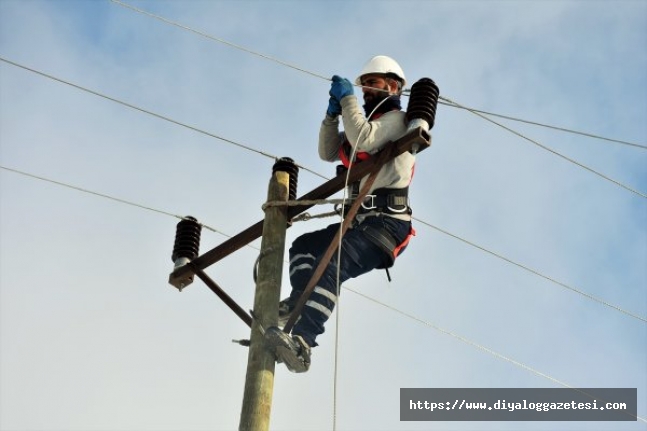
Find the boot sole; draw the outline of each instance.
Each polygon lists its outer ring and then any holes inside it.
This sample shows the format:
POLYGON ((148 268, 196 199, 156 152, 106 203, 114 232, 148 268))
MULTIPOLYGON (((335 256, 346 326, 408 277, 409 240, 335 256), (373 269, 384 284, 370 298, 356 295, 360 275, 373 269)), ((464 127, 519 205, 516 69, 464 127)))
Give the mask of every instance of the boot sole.
POLYGON ((274 351, 278 362, 283 362, 290 371, 296 373, 302 373, 308 371, 310 362, 299 356, 299 352, 294 345, 295 342, 289 336, 289 335, 275 327, 266 329, 265 337, 266 341, 274 351))

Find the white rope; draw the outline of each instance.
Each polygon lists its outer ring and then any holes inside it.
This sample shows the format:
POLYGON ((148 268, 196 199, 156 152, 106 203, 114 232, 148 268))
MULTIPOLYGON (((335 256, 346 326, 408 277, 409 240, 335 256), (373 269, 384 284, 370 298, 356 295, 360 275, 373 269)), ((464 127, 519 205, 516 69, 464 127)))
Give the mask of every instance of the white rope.
MULTIPOLYGON (((342 248, 342 237, 340 234, 337 251, 336 280, 337 305, 335 339, 334 360, 334 373, 333 396, 333 431, 336 431, 337 417, 337 393, 338 371, 338 346, 339 342, 340 312, 340 292, 341 288, 340 277, 341 252, 342 248)), ((347 197, 346 195, 348 187, 351 171, 359 142, 363 139, 362 135, 368 128, 366 123, 358 135, 357 140, 352 146, 352 151, 349 157, 349 165, 347 169, 343 192, 343 201, 341 205, 341 209, 339 214, 340 218, 340 231, 342 227, 344 216, 344 208, 347 197)), ((367 123, 376 111, 390 96, 382 99, 367 117, 367 123)))
POLYGON ((314 200, 299 200, 277 201, 269 201, 263 204, 262 207, 263 211, 270 207, 285 206, 307 206, 329 204, 334 204, 336 205, 341 204, 343 205, 346 201, 343 199, 316 199, 314 200))
POLYGON ((303 213, 292 218, 291 222, 310 221, 308 220, 315 219, 331 217, 340 215, 339 211, 331 211, 333 212, 328 212, 319 214, 311 215, 310 213, 306 212, 303 213))

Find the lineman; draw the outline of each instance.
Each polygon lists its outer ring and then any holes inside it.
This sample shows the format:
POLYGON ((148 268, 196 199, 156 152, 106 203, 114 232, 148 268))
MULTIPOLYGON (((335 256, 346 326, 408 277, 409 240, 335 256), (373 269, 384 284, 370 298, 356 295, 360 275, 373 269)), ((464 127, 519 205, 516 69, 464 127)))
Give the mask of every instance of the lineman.
MULTIPOLYGON (((406 131, 405 113, 401 107, 400 95, 406 83, 404 72, 397 62, 390 57, 380 55, 368 60, 354 83, 361 86, 364 104, 362 112, 351 81, 336 75, 332 78, 328 108, 320 128, 318 151, 323 160, 334 162, 341 160, 346 167, 372 156, 387 143, 401 137, 406 131), (344 130, 340 132, 340 119, 344 130)), ((393 265, 396 256, 405 248, 410 236, 414 234, 411 224, 411 210, 408 199, 408 187, 412 179, 415 157, 408 151, 383 165, 353 222, 343 238, 339 272, 339 284, 378 268, 387 268, 393 265)), ((266 338, 275 349, 279 363, 284 361, 291 372, 306 372, 310 365, 311 348, 317 345, 315 338, 324 332, 324 325, 332 313, 338 297, 337 272, 337 255, 335 254, 317 283, 292 331, 291 337, 276 327, 268 328, 266 338)), ((335 223, 324 229, 302 235, 295 240, 289 250, 291 295, 279 304, 279 319, 285 324, 309 281, 314 270, 339 229, 341 224, 335 223)))

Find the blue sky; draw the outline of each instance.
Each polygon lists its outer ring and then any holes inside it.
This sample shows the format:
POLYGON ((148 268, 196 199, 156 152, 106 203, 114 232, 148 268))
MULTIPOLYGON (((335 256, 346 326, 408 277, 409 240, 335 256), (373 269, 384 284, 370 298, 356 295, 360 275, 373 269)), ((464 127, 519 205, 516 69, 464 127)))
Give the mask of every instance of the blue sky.
MULTIPOLYGON (((566 161, 466 111, 440 105, 431 148, 419 155, 411 193, 418 234, 392 271, 392 282, 380 271, 347 283, 347 287, 420 320, 415 320, 345 289, 339 301, 339 339, 331 319, 307 375, 295 375, 277 367, 271 425, 276 430, 332 430, 335 348, 338 352, 337 425, 338 430, 646 430, 646 423, 458 422, 399 422, 400 387, 555 387, 559 385, 434 328, 444 329, 574 387, 638 387, 639 416, 647 419, 647 326, 645 322, 591 300, 427 226, 431 224, 638 316, 647 317, 647 200, 566 161)), ((249 336, 249 330, 199 280, 180 294, 167 283, 177 219, 0 169, 0 430, 232 430, 238 425, 248 351, 229 341, 249 336)), ((466 106, 647 145, 647 3, 639 1, 550 2, 474 1, 194 1, 140 1, 130 3, 185 25, 324 76, 341 75, 352 79, 372 55, 386 54, 398 59, 411 83, 428 76, 438 84, 442 96, 466 106)), ((147 17, 108 1, 0 1, 0 56, 7 59, 276 156, 287 156, 323 175, 333 176, 335 167, 316 158, 317 132, 327 106, 329 82, 147 17)), ((230 236, 260 220, 273 160, 0 61, 0 165, 179 215, 191 215, 230 236)), ((639 148, 498 119, 507 126, 638 191, 647 193, 647 151, 639 148)), ((206 270, 243 308, 251 308, 254 288, 251 272, 258 250, 246 247, 206 270)), ((328 219, 295 224, 288 232, 288 243, 300 234, 335 221, 328 219)), ((302 170, 299 182, 300 195, 320 184, 322 179, 302 170)), ((204 230, 201 251, 208 251, 226 238, 204 230)))

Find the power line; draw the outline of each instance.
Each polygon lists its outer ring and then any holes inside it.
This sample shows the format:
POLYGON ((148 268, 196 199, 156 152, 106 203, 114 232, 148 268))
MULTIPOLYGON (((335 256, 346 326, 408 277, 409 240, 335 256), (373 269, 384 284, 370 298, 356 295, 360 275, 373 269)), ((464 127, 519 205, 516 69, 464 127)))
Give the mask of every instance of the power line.
MULTIPOLYGON (((251 54, 287 67, 330 82, 330 77, 306 69, 276 58, 264 54, 209 34, 203 31, 199 30, 150 12, 141 9, 118 0, 110 0, 112 3, 158 20, 165 23, 193 33, 206 38, 226 45, 238 50, 251 54)), ((643 145, 630 142, 601 136, 594 134, 546 124, 514 117, 466 107, 458 104, 440 101, 439 103, 450 107, 461 109, 506 119, 552 129, 564 132, 626 145, 642 149, 647 149, 647 145, 643 145)), ((406 89, 404 95, 411 91, 406 89)))
MULTIPOLYGON (((600 177, 601 178, 642 197, 647 199, 647 194, 643 193, 616 180, 563 154, 532 139, 483 115, 482 111, 469 108, 453 101, 445 97, 439 96, 439 99, 449 106, 460 108, 468 111, 506 130, 523 139, 528 141, 545 150, 600 177)), ((318 73, 311 72, 307 70, 277 59, 213 36, 152 13, 148 12, 125 3, 118 0, 110 0, 111 2, 134 11, 159 20, 166 23, 194 33, 214 41, 225 44, 239 50, 264 58, 282 65, 308 74, 329 81, 330 79, 318 73)), ((517 120, 537 125, 541 124, 524 120, 517 120)), ((605 140, 615 142, 620 142, 614 139, 604 138, 605 140)), ((489 114, 511 119, 511 117, 503 116, 496 114, 489 114)), ((644 146, 636 144, 629 144, 640 148, 644 146)), ((561 128, 551 126, 552 129, 561 130, 561 128)), ((572 133, 584 134, 580 132, 568 131, 572 133)), ((591 137, 598 137, 591 134, 585 134, 591 137)), ((627 144, 627 142, 621 141, 622 143, 627 144)))
POLYGON ((647 318, 637 315, 626 310, 596 297, 581 290, 559 281, 538 271, 527 266, 512 260, 502 255, 463 238, 431 224, 427 222, 414 217, 413 219, 435 230, 480 250, 506 262, 547 280, 562 287, 600 304, 625 314, 629 316, 647 323, 647 318))
MULTIPOLYGON (((482 345, 446 329, 408 313, 354 290, 346 287, 344 289, 350 291, 363 298, 388 309, 397 313, 407 318, 418 322, 437 331, 455 338, 464 343, 476 348, 493 356, 539 376, 547 379, 561 386, 571 389, 578 389, 545 373, 539 371, 531 367, 482 345)), ((634 417, 646 423, 647 419, 638 416, 634 417)))
MULTIPOLYGON (((94 191, 84 188, 59 181, 47 178, 16 169, 0 165, 0 169, 1 169, 35 179, 71 189, 96 196, 131 206, 183 220, 186 217, 166 211, 157 209, 130 201, 94 191)), ((228 237, 228 235, 216 229, 205 224, 200 224, 205 228, 209 230, 220 234, 228 237)))
MULTIPOLYGON (((512 359, 493 350, 483 346, 462 336, 394 307, 380 301, 346 286, 343 288, 365 299, 389 309, 407 318, 418 322, 469 345, 541 377, 545 378, 562 386, 572 388, 567 384, 520 362, 512 359)), ((185 217, 166 211, 157 209, 130 201, 69 184, 0 165, 0 169, 75 190, 113 201, 149 211, 165 215, 179 219, 185 219, 185 217)), ((504 257, 465 240, 455 235, 424 222, 423 224, 444 233, 516 265, 517 264, 504 257)), ((202 223, 202 226, 214 232, 227 237, 232 236, 202 223)), ((522 266, 521 267, 543 277, 543 275, 526 267, 522 266)), ((563 286, 570 288, 550 278, 546 278, 563 286)), ((620 311, 625 312, 614 306, 610 306, 620 311)), ((634 317, 645 320, 637 316, 628 314, 634 317)), ((636 417, 639 419, 645 421, 642 417, 636 417)), ((593 299, 590 295, 584 294, 586 296, 593 299)))
MULTIPOLYGON (((249 151, 277 160, 278 157, 220 136, 186 124, 170 118, 139 107, 112 97, 67 81, 0 57, 0 60, 7 63, 42 76, 114 102, 138 111, 151 115, 155 117, 231 144, 249 151)), ((427 222, 417 219, 416 220, 430 227, 462 241, 477 248, 487 252, 492 255, 500 258, 519 267, 577 293, 606 306, 613 308, 639 320, 647 321, 645 318, 636 315, 572 287, 544 275, 524 265, 517 263, 494 252, 488 250, 458 236, 450 233, 434 226, 427 222)), ((318 172, 301 165, 297 165, 302 169, 324 179, 329 179, 318 172)), ((486 119, 489 121, 497 123, 490 119, 486 119)))
MULTIPOLYGON (((85 91, 164 120, 257 153, 277 160, 277 157, 205 131, 169 118, 84 88, 1 58, 2 61, 85 91)), ((570 386, 536 370, 458 335, 416 317, 394 308, 353 290, 347 288, 358 295, 390 309, 406 317, 417 321, 480 349, 492 355, 566 387, 570 386)), ((415 219, 428 226, 515 265, 532 273, 604 305, 615 309, 637 319, 647 322, 647 320, 562 283, 529 268, 450 233, 421 220, 415 219)), ((145 206, 128 201, 56 181, 40 177, 10 168, 0 166, 2 169, 59 185, 129 205, 181 219, 185 217, 145 206)), ((513 118, 464 107, 452 101, 450 106, 478 113, 490 115, 578 134, 590 137, 647 149, 645 146, 556 127, 513 118)), ((647 196, 628 187, 602 174, 552 150, 512 130, 493 121, 489 120, 509 131, 595 174, 643 197, 647 196)), ((236 45, 230 44, 232 46, 292 68, 327 80, 327 78, 270 57, 250 51, 236 45)), ((230 236, 206 225, 202 225, 207 229, 225 236, 230 236)), ((320 174, 300 166, 302 168, 320 177, 326 178, 320 174)), ((112 2, 133 8, 116 0, 111 0, 112 2)), ((638 416, 638 420, 646 420, 638 416)), ((225 41, 213 39, 225 43, 225 41)))
MULTIPOLYGON (((365 299, 389 309, 409 319, 416 321, 447 335, 449 335, 465 343, 505 361, 566 387, 570 387, 565 383, 494 351, 453 332, 442 328, 434 324, 375 299, 344 285, 344 289, 354 293, 359 296, 365 299)), ((0 169, 57 185, 110 200, 116 202, 149 211, 180 219, 184 219, 185 217, 166 211, 157 209, 130 201, 94 191, 59 181, 54 180, 19 170, 0 165, 0 169)), ((203 223, 202 226, 214 232, 227 237, 232 236, 203 223)), ((463 239, 441 230, 440 231, 458 239, 463 239)), ((488 251, 471 243, 469 244, 486 251, 488 251)), ((427 225, 433 228, 439 230, 436 226, 427 225)))
POLYGON ((229 46, 234 48, 279 64, 324 80, 330 81, 329 78, 281 60, 252 50, 228 41, 208 34, 163 17, 138 8, 123 2, 116 0, 109 0, 113 3, 139 13, 156 19, 176 27, 189 31, 206 38, 229 46))
MULTIPOLYGON (((17 63, 4 58, 0 56, 0 61, 7 63, 55 81, 65 84, 80 90, 106 99, 135 110, 151 115, 155 117, 222 141, 226 142, 249 151, 265 156, 274 160, 278 160, 278 157, 231 140, 151 111, 84 87, 17 63)), ((491 254, 541 277, 551 281, 574 292, 578 293, 596 302, 615 309, 640 320, 647 321, 645 318, 636 315, 572 287, 553 279, 525 266, 486 249, 434 226, 429 223, 416 219, 426 225, 491 254)), ((615 181, 558 153, 556 154, 605 178, 643 197, 647 196, 615 181)), ((543 148, 553 151, 536 142, 480 114, 475 114, 530 141, 543 148)), ((329 179, 323 175, 302 165, 297 165, 302 169, 324 179, 329 179)), ((445 98, 450 103, 456 103, 449 100, 445 98)))
MULTIPOLYGON (((538 271, 479 245, 475 243, 425 221, 414 217, 413 219, 428 227, 462 242, 477 249, 533 274, 598 303, 641 321, 647 322, 646 318, 635 314, 569 285, 559 281, 538 271)), ((0 165, 0 169, 50 183, 85 193, 104 198, 120 203, 132 206, 173 217, 179 219, 184 219, 184 217, 173 213, 157 209, 130 201, 59 181, 47 178, 24 171, 0 165)), ((207 229, 227 237, 231 236, 207 225, 202 224, 207 229)))
MULTIPOLYGON (((215 134, 168 117, 140 107, 113 97, 54 76, 18 63, 14 62, 3 57, 0 57, 0 61, 58 82, 116 103, 134 110, 153 116, 157 118, 188 129, 233 145, 275 160, 279 160, 279 157, 215 134)), ((321 175, 305 167, 299 165, 300 168, 321 177, 321 175)))
MULTIPOLYGON (((155 117, 231 144, 250 151, 257 153, 277 161, 279 157, 253 148, 248 146, 176 120, 131 104, 115 98, 81 86, 51 75, 17 63, 0 56, 0 61, 4 62, 42 76, 114 102, 138 111, 151 115, 155 117)), ((647 195, 605 175, 564 155, 497 122, 479 113, 441 96, 440 98, 450 103, 474 113, 476 115, 538 146, 543 149, 552 153, 598 176, 643 198, 647 198, 647 195)), ((302 169, 322 178, 326 178, 318 173, 303 166, 297 165, 302 169)))
POLYGON ((647 145, 638 144, 627 141, 604 137, 602 136, 589 133, 551 125, 504 115, 468 107, 458 106, 452 103, 445 102, 441 100, 439 103, 450 107, 467 110, 472 112, 501 118, 513 121, 520 122, 532 125, 551 129, 559 131, 583 136, 585 137, 597 139, 625 145, 641 149, 647 149, 647 145))
POLYGON ((461 105, 445 97, 439 96, 439 100, 441 98, 445 101, 467 110, 480 117, 512 133, 521 138, 530 142, 544 150, 549 152, 592 173, 602 178, 643 198, 647 198, 647 194, 644 193, 630 187, 612 178, 569 157, 564 155, 559 152, 544 145, 508 127, 501 124, 476 111, 461 105))

